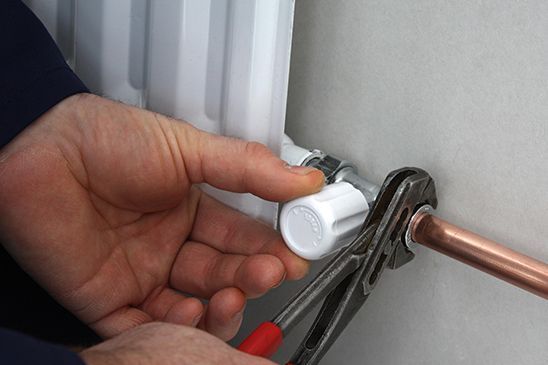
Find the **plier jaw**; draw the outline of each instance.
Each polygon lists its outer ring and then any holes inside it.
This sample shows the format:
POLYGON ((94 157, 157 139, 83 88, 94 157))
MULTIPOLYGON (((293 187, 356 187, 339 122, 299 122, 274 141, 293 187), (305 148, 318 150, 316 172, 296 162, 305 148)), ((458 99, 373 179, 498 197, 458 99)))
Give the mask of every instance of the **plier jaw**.
POLYGON ((268 357, 274 353, 284 337, 324 298, 324 302, 312 326, 292 357, 289 363, 294 365, 309 364, 317 364, 364 303, 376 285, 385 267, 398 268, 411 260, 414 256, 413 252, 407 247, 406 234, 410 220, 414 213, 424 205, 437 206, 437 202, 434 181, 425 171, 417 168, 404 168, 391 172, 385 180, 378 196, 362 227, 359 235, 351 244, 339 252, 312 281, 290 300, 271 322, 264 323, 256 330, 240 345, 239 349, 255 355, 268 357))

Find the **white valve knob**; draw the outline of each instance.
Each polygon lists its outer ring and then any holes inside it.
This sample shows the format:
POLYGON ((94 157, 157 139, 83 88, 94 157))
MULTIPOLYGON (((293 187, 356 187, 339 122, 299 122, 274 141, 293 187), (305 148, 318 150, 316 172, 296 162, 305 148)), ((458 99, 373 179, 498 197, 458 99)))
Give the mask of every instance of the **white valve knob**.
POLYGON ((283 238, 290 249, 298 255, 306 259, 317 260, 347 245, 357 234, 367 215, 369 208, 366 200, 362 193, 347 182, 338 182, 324 187, 320 192, 307 196, 299 198, 284 204, 280 216, 280 227, 283 238))

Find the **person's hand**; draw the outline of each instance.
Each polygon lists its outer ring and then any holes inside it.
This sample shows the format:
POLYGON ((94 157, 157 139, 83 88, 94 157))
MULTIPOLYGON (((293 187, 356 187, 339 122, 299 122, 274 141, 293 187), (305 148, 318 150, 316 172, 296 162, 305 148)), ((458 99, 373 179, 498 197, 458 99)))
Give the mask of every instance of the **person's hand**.
POLYGON ((286 279, 302 278, 306 273, 309 265, 289 251, 278 234, 271 228, 229 208, 201 192, 194 184, 205 182, 222 189, 238 192, 249 192, 271 201, 283 201, 318 191, 323 183, 323 175, 317 170, 301 167, 290 168, 262 145, 208 134, 180 121, 88 94, 82 94, 68 98, 46 113, 0 151, 0 234, 5 247, 24 269, 56 299, 102 336, 109 337, 146 322, 159 321, 198 326, 225 340, 233 337, 240 325, 246 298, 260 296, 286 279), (208 299, 207 307, 197 298, 208 299))
POLYGON ((87 365, 151 365, 155 364, 170 365, 216 365, 220 364, 227 365, 274 365, 274 363, 266 359, 253 356, 237 351, 218 339, 202 331, 189 327, 163 323, 149 323, 128 331, 121 335, 81 352, 80 356, 87 365))

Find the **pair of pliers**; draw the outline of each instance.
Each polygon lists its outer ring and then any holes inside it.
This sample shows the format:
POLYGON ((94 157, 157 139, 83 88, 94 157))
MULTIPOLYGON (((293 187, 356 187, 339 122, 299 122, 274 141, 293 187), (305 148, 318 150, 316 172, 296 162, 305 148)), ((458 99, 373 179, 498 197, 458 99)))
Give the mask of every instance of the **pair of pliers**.
POLYGON ((429 205, 436 208, 437 202, 434 180, 424 171, 417 168, 403 168, 390 173, 385 180, 377 198, 356 239, 333 258, 313 280, 291 299, 281 311, 269 322, 264 322, 242 342, 238 350, 258 356, 271 357, 281 345, 285 336, 325 297, 323 304, 310 329, 287 365, 310 365, 318 363, 364 303, 374 288, 386 266, 395 269, 410 261, 414 256, 407 241, 407 228, 414 213, 424 205, 429 205))

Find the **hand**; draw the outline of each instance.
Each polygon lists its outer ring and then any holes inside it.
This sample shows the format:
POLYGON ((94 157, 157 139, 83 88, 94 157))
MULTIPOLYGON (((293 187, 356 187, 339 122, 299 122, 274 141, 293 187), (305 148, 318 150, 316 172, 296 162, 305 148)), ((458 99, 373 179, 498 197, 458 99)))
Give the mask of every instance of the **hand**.
POLYGON ((146 322, 159 321, 198 326, 226 340, 232 337, 239 327, 246 298, 260 296, 286 279, 299 279, 307 273, 308 264, 288 250, 279 235, 271 228, 231 209, 201 192, 194 184, 205 182, 222 189, 238 192, 250 192, 268 200, 282 201, 318 191, 324 182, 320 171, 304 167, 289 168, 262 145, 208 134, 180 121, 88 94, 82 94, 68 98, 46 113, 0 151, 0 234, 6 248, 22 267, 56 299, 102 336, 109 337, 146 322), (209 299, 206 308, 198 298, 209 299))
POLYGON ((220 364, 233 365, 275 365, 271 361, 239 352, 220 340, 204 332, 194 328, 162 323, 150 323, 128 331, 119 336, 83 351, 80 355, 87 365, 147 365, 158 364, 169 365, 173 364, 182 365, 216 365, 220 364))

